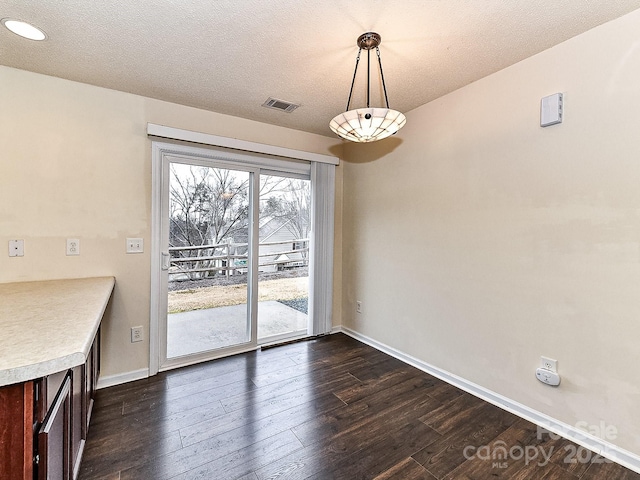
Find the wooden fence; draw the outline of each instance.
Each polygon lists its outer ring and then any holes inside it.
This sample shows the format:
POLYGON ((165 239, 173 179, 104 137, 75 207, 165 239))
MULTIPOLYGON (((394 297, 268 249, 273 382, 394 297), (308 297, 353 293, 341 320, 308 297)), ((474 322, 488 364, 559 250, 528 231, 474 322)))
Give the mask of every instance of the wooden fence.
MULTIPOLYGON (((197 280, 223 274, 228 277, 237 274, 246 274, 248 258, 248 243, 233 243, 229 242, 220 244, 169 248, 170 259, 169 280, 197 280)), ((297 239, 293 240, 259 243, 259 271, 264 271, 272 267, 278 270, 303 267, 308 265, 309 239, 297 239), (288 258, 281 258, 284 254, 288 258)))

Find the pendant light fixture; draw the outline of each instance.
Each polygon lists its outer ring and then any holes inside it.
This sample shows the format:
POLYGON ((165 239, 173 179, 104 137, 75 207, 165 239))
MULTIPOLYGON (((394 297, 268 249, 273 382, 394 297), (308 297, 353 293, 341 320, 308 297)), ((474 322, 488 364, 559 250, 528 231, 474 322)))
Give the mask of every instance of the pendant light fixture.
POLYGON ((381 36, 373 32, 368 32, 358 36, 357 43, 359 49, 356 60, 355 69, 347 105, 346 112, 339 114, 331 120, 330 125, 331 130, 344 139, 356 142, 371 142, 383 139, 397 132, 406 122, 405 116, 398 111, 390 109, 383 74, 379 48, 381 41, 381 36), (361 53, 363 49, 367 51, 367 77, 366 108, 349 110, 352 94, 361 53), (377 55, 384 95, 387 108, 370 108, 370 54, 374 47, 377 55))

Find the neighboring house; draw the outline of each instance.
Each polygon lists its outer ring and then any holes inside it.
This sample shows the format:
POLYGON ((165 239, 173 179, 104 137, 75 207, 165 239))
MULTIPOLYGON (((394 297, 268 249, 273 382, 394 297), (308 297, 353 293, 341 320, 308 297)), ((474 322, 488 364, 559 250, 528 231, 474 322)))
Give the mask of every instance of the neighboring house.
MULTIPOLYGON (((260 272, 273 272, 308 265, 308 240, 300 238, 299 230, 294 225, 291 219, 270 216, 261 219, 259 230, 259 256, 260 272)), ((308 226, 304 225, 302 231, 308 230, 308 226)))
MULTIPOLYGON (((261 219, 259 227, 259 272, 274 272, 308 265, 308 239, 300 237, 299 231, 308 231, 308 226, 303 224, 300 229, 294 224, 294 220, 280 217, 267 216, 261 219)), ((246 242, 237 243, 235 238, 228 237, 219 246, 192 250, 186 255, 175 254, 174 258, 181 258, 194 257, 194 262, 181 263, 181 268, 173 267, 171 272, 173 280, 185 280, 223 274, 231 275, 238 274, 246 274, 247 258, 224 259, 228 255, 246 257, 248 250, 246 242), (185 270, 192 269, 201 269, 211 267, 209 272, 202 271, 193 277, 189 276, 185 270), (216 270, 216 267, 227 267, 228 262, 234 266, 231 270, 216 270), (196 260, 200 257, 215 257, 220 257, 215 260, 196 260)), ((211 239, 207 245, 215 245, 211 239)))

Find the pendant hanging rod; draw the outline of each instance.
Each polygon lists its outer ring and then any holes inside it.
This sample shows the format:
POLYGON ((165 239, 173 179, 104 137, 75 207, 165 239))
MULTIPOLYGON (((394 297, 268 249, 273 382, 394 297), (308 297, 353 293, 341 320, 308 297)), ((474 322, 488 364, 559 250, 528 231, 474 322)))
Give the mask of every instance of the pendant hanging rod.
POLYGON ((371 49, 367 50, 367 99, 366 104, 367 108, 370 108, 370 55, 371 49))
POLYGON ((385 98, 386 106, 387 110, 389 108, 389 104, 386 87, 385 83, 384 78, 381 60, 379 48, 377 46, 376 49, 379 65, 382 84, 385 98))
POLYGON ((352 96, 355 81, 359 62, 362 49, 363 48, 360 48, 357 55, 355 67, 349 95, 346 110, 347 112, 349 109, 350 103, 352 96))

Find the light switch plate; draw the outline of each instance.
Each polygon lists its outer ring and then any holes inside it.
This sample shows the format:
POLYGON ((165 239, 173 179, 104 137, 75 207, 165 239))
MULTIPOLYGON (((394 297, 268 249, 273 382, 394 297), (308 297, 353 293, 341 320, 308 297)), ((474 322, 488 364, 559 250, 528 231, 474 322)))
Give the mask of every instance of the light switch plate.
POLYGON ((24 240, 20 239, 21 240, 9 240, 8 246, 9 248, 9 257, 20 257, 24 256, 24 240))
POLYGON ((144 249, 143 238, 126 238, 126 253, 143 253, 144 249))

